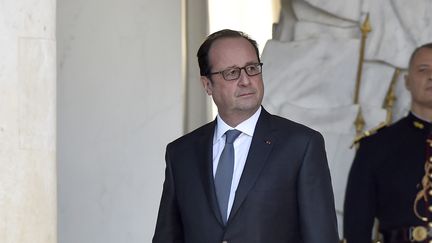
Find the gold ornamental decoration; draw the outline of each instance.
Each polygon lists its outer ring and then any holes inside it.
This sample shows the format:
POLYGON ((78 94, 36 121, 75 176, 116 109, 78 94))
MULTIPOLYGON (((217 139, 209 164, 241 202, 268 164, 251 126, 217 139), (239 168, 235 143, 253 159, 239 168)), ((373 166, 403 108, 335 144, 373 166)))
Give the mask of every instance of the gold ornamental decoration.
POLYGON ((420 242, 425 241, 428 235, 428 231, 426 227, 420 226, 415 227, 411 228, 411 235, 410 240, 414 240, 416 242, 420 242))
MULTIPOLYGON (((368 13, 365 20, 361 26, 360 28, 361 32, 361 40, 360 53, 357 71, 354 96, 354 104, 359 104, 359 100, 360 90, 362 75, 364 59, 365 54, 366 40, 369 32, 373 31, 372 30, 369 18, 369 13, 368 13)), ((360 108, 356 119, 354 123, 356 128, 356 132, 357 136, 361 134, 364 128, 365 124, 365 123, 361 109, 360 108)))
POLYGON ((398 68, 396 68, 393 74, 392 80, 391 81, 382 107, 386 110, 387 114, 385 123, 389 126, 392 122, 393 110, 394 104, 396 100, 395 87, 397 81, 400 75, 401 70, 398 68))
POLYGON ((429 179, 429 175, 431 174, 432 170, 432 163, 426 161, 424 168, 425 172, 425 174, 422 179, 421 184, 421 188, 419 192, 417 194, 414 202, 413 209, 416 216, 421 220, 427 223, 428 219, 428 218, 421 215, 418 211, 418 203, 423 199, 424 203, 428 201, 428 197, 432 196, 432 187, 432 183, 429 179))
POLYGON ((361 26, 360 28, 361 32, 361 42, 360 53, 357 72, 357 76, 356 80, 355 89, 354 104, 358 104, 359 102, 359 98, 360 88, 362 76, 363 66, 365 53, 366 41, 369 32, 373 31, 372 30, 369 18, 369 13, 368 13, 365 20, 361 26))

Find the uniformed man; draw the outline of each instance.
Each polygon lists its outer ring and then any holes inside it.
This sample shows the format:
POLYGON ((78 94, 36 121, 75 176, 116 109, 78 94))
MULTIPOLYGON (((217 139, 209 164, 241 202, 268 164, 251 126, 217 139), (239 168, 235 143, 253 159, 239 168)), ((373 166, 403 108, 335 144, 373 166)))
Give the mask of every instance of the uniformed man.
POLYGON ((374 222, 375 217, 379 222, 379 231, 385 243, 432 242, 432 129, 432 42, 417 48, 410 57, 408 73, 406 77, 406 86, 411 94, 411 112, 404 118, 394 124, 379 131, 375 134, 365 138, 361 141, 349 175, 344 208, 344 235, 348 243, 366 243, 371 242, 374 222))

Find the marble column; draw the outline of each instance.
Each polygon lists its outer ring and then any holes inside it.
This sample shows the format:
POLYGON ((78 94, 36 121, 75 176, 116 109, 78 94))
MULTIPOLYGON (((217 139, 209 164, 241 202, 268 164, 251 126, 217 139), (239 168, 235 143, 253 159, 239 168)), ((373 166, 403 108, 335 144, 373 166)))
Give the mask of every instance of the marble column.
POLYGON ((186 68, 186 93, 185 97, 186 101, 185 122, 185 132, 189 132, 201 126, 214 118, 211 110, 212 102, 211 98, 205 93, 202 85, 200 79, 199 69, 197 61, 196 53, 203 41, 206 37, 208 32, 207 1, 195 0, 186 0, 186 21, 187 45, 186 49, 187 53, 186 68))
POLYGON ((185 1, 133 0, 57 0, 58 89, 57 109, 58 211, 58 242, 65 243, 135 243, 151 242, 155 226, 164 177, 165 162, 164 158, 166 144, 183 134, 184 130, 185 84, 185 17, 185 1))
POLYGON ((57 241, 56 224, 56 146, 56 73, 55 56, 56 50, 55 27, 55 0, 5 0, 0 2, 0 144, 0 243, 53 243, 57 241))

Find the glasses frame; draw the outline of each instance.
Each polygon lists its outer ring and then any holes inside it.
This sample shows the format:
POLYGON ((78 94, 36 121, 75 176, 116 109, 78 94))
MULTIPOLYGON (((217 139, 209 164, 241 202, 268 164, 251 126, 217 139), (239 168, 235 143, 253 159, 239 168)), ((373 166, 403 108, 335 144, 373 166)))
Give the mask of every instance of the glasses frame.
POLYGON ((262 69, 263 63, 261 62, 257 63, 252 63, 242 67, 233 67, 225 69, 221 71, 210 73, 206 75, 209 77, 212 75, 221 74, 225 81, 232 81, 237 80, 240 78, 241 74, 241 70, 244 70, 245 72, 249 77, 254 76, 255 76, 262 73, 262 69), (237 78, 233 79, 227 79, 224 74, 224 72, 234 69, 235 69, 239 70, 239 75, 237 78), (246 68, 254 65, 257 67, 259 66, 261 70, 260 71, 259 73, 253 74, 249 74, 246 68))

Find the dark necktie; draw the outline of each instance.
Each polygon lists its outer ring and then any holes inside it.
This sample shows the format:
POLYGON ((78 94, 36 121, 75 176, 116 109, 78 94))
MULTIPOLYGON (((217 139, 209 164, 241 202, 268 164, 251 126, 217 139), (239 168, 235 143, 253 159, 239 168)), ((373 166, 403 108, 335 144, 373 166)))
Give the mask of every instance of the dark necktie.
POLYGON ((220 210, 224 224, 226 224, 227 220, 228 203, 230 194, 234 167, 234 150, 233 143, 237 137, 242 133, 237 130, 229 130, 225 133, 226 137, 226 141, 225 146, 221 154, 217 168, 215 178, 215 186, 217 198, 220 210))

